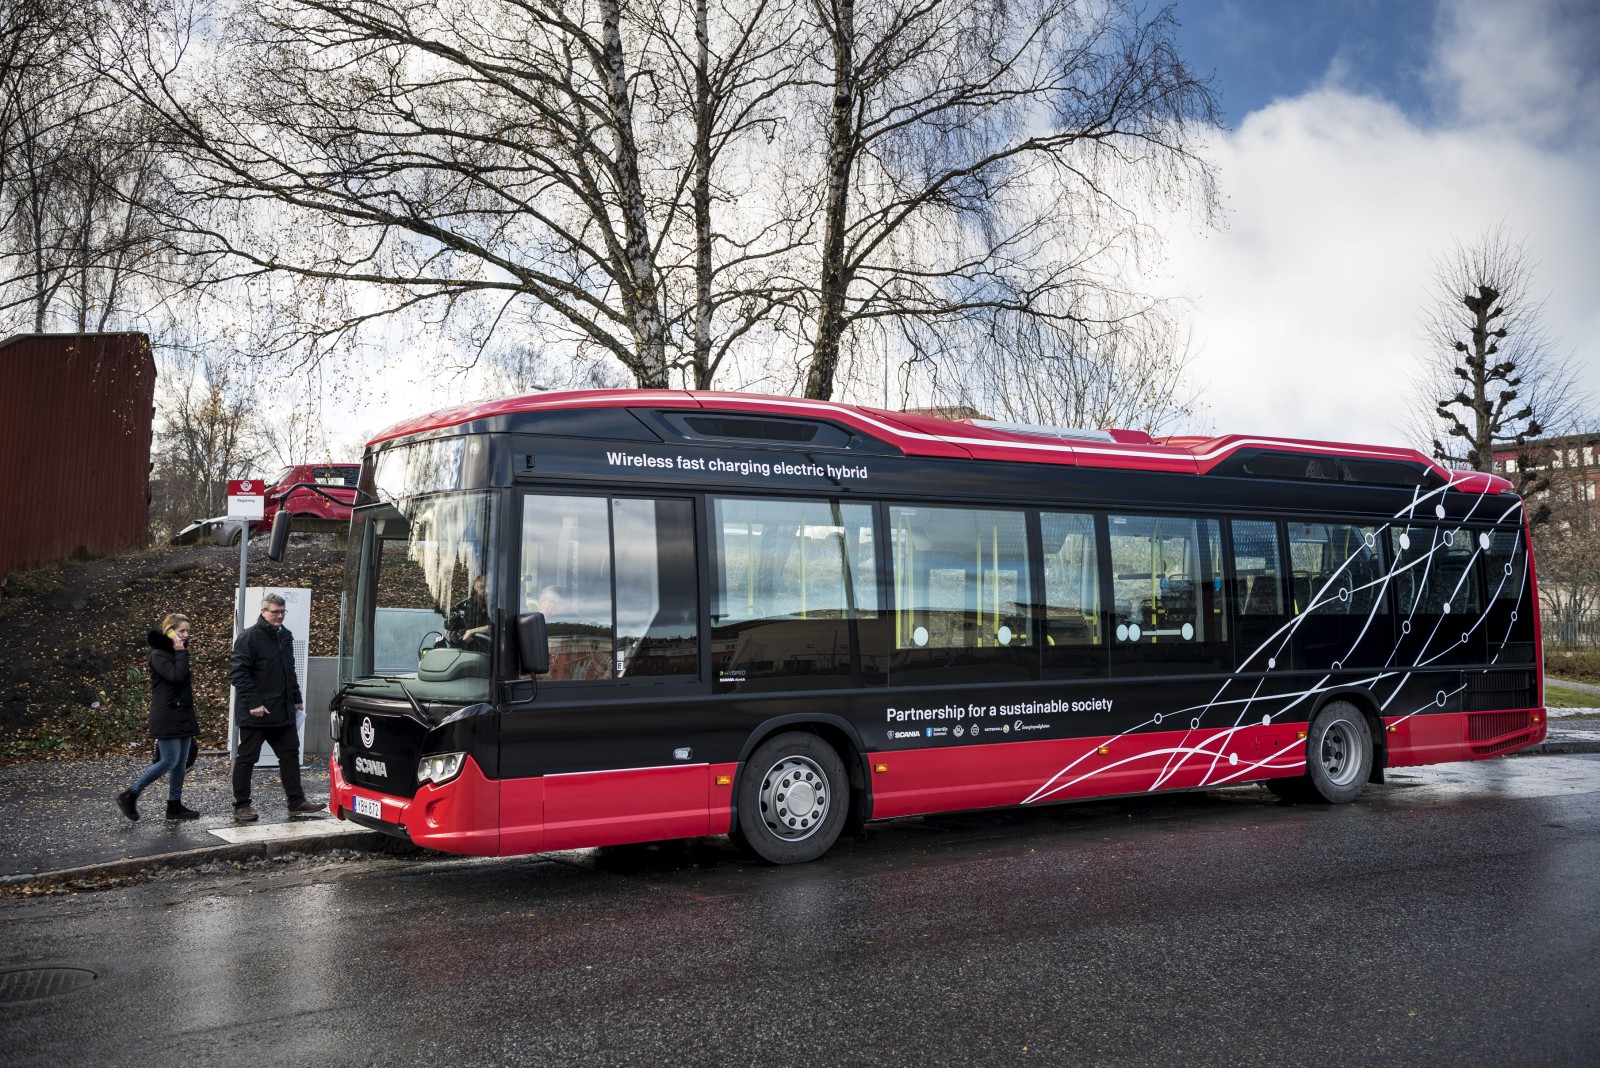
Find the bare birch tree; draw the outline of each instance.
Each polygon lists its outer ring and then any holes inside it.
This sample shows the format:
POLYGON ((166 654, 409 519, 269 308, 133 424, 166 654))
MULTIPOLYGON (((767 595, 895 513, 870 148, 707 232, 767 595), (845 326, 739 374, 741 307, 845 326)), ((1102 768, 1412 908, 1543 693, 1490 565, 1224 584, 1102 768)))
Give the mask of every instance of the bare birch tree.
POLYGON ((684 47, 677 8, 596 0, 562 3, 540 0, 269 0, 212 25, 180 5, 123 24, 120 81, 166 122, 171 145, 189 164, 177 185, 191 202, 218 206, 210 215, 175 214, 167 221, 197 249, 236 265, 242 275, 286 272, 333 288, 301 340, 344 336, 383 314, 422 312, 478 324, 477 342, 514 320, 528 337, 566 342, 581 358, 601 353, 622 363, 641 387, 665 387, 680 366, 708 385, 717 361, 714 331, 728 344, 772 312, 782 296, 747 289, 731 279, 767 254, 768 228, 712 221, 712 202, 735 195, 713 175, 720 155, 774 120, 765 68, 781 69, 767 26, 776 3, 757 4, 750 13, 700 4, 692 9, 696 46, 684 47), (225 43, 200 56, 198 38, 225 43))
POLYGON ((1156 306, 1093 333, 1064 331, 1056 324, 1034 316, 1014 316, 979 320, 976 330, 962 332, 969 351, 993 354, 993 358, 950 359, 933 362, 930 382, 933 400, 944 405, 963 405, 1006 421, 1084 428, 1125 428, 1157 433, 1197 416, 1197 399, 1188 388, 1185 373, 1191 357, 1190 340, 1173 313, 1156 306))
POLYGON ((1141 302, 1075 268, 1098 248, 1139 243, 1142 206, 1194 198, 1210 209, 1210 173, 1192 152, 1191 137, 1214 120, 1210 90, 1190 75, 1172 46, 1170 13, 1147 17, 1124 1, 828 0, 569 0, 273 0, 238 4, 206 22, 192 0, 152 0, 145 15, 120 22, 118 80, 164 121, 170 149, 185 161, 175 185, 190 205, 166 220, 194 248, 239 277, 294 274, 311 315, 292 341, 314 347, 398 312, 452 325, 469 347, 617 360, 639 386, 714 386, 735 360, 746 382, 753 362, 789 362, 809 395, 831 396, 852 327, 874 321, 931 332, 1011 315, 1109 335, 1145 312, 1141 302))
POLYGON ((1125 285, 1081 269, 1090 252, 1140 241, 1140 207, 1194 200, 1208 217, 1214 200, 1210 167, 1195 153, 1195 137, 1216 123, 1214 92, 1187 69, 1176 49, 1170 8, 1151 15, 1124 1, 1035 0, 1006 4, 974 0, 810 0, 819 36, 828 43, 821 60, 819 122, 827 160, 814 177, 821 228, 811 351, 803 391, 812 398, 832 397, 843 344, 853 325, 879 318, 946 328, 957 323, 1022 317, 1072 333, 1111 332, 1147 304, 1125 285))
POLYGON ((69 40, 80 27, 67 6, 52 0, 21 0, 0 9, 0 319, 38 331, 46 330, 52 296, 61 276, 46 259, 57 238, 52 217, 56 182, 64 175, 58 159, 66 131, 84 114, 83 98, 90 84, 69 63, 69 40))
POLYGON ((811 222, 806 211, 786 211, 772 192, 784 183, 780 162, 760 148, 773 142, 785 121, 785 102, 795 100, 795 88, 812 49, 793 35, 802 0, 757 0, 750 4, 667 0, 640 6, 646 54, 657 57, 662 69, 657 103, 665 120, 682 124, 692 143, 690 163, 684 174, 693 232, 687 243, 693 264, 665 264, 669 280, 692 279, 693 293, 678 298, 687 379, 696 388, 709 390, 730 351, 777 315, 792 308, 798 290, 784 275, 785 258, 803 247, 811 222), (748 215, 742 226, 733 221, 735 212, 748 215))
POLYGON ((96 74, 99 25, 112 8, 103 3, 62 3, 57 0, 21 0, 0 10, 0 323, 42 331, 50 329, 85 331, 144 325, 142 317, 182 280, 161 230, 153 225, 148 207, 159 188, 160 160, 125 97, 96 74))

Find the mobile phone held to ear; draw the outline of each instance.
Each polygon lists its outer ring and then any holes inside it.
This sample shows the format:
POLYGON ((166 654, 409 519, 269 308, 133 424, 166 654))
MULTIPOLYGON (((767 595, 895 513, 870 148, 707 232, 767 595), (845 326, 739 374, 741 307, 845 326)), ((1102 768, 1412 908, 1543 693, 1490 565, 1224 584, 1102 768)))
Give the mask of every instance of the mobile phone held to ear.
POLYGON ((176 635, 175 629, 168 629, 165 633, 167 638, 171 639, 175 639, 176 635))

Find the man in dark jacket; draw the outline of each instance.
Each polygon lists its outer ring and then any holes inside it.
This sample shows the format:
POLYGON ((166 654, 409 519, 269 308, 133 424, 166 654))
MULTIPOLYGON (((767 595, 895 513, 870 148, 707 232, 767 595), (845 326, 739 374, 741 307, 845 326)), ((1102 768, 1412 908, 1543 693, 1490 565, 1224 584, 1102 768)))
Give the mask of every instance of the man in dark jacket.
POLYGON ((240 734, 233 769, 234 817, 237 822, 252 822, 259 818, 251 806, 251 781, 263 742, 270 744, 277 756, 290 814, 324 811, 325 806, 305 798, 300 777, 296 713, 303 708, 303 700, 296 674, 292 635, 283 625, 285 601, 279 594, 267 593, 262 598, 259 620, 240 634, 233 645, 229 678, 235 689, 235 720, 240 734))

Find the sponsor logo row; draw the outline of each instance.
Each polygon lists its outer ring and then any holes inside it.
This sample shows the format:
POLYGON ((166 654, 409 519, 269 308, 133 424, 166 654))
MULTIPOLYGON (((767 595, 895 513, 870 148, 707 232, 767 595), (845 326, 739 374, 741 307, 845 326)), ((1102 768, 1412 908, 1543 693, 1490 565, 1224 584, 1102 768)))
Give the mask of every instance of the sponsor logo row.
POLYGON ((971 737, 976 738, 983 734, 1007 734, 1047 730, 1052 726, 1048 723, 1030 723, 1019 719, 1011 723, 996 725, 957 725, 953 727, 927 727, 916 729, 891 729, 885 732, 890 741, 916 738, 971 737))

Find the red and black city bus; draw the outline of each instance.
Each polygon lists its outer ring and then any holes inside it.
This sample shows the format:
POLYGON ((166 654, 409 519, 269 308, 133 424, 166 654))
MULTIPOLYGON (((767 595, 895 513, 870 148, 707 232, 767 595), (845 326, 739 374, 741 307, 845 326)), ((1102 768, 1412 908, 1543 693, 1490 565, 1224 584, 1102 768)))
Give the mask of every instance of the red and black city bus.
POLYGON ((1262 782, 1283 796, 1345 803, 1391 767, 1492 757, 1538 742, 1545 734, 1534 579, 1522 503, 1502 478, 1448 470, 1413 450, 1233 436, 1205 440, 946 420, 848 405, 755 395, 670 391, 551 393, 435 413, 395 426, 367 446, 352 523, 342 616, 340 689, 332 704, 332 809, 341 817, 452 853, 502 855, 725 833, 773 863, 820 857, 848 823, 910 815, 1262 782))

